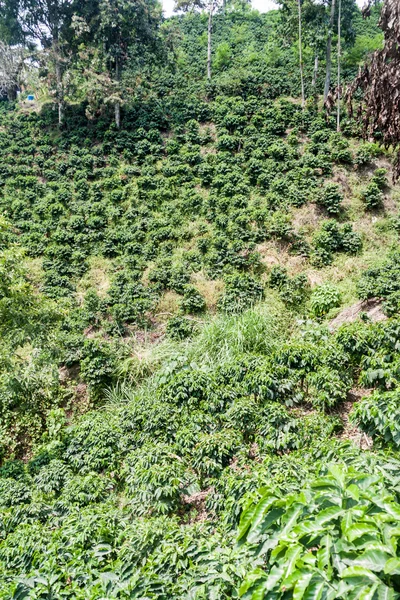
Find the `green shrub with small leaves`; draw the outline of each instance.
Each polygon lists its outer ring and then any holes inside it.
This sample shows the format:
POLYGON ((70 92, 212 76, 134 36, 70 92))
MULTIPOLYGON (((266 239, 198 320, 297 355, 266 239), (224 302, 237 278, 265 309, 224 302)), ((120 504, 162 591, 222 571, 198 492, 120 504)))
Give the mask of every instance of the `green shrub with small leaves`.
POLYGON ((343 194, 341 188, 339 184, 331 183, 327 183, 321 190, 317 197, 316 203, 323 208, 324 208, 329 215, 335 215, 339 213, 343 200, 343 194))
POLYGON ((364 398, 355 405, 351 415, 351 420, 357 425, 366 433, 374 439, 387 443, 391 443, 396 447, 400 447, 400 393, 396 390, 391 392, 384 392, 376 391, 371 395, 364 398))
POLYGON ((226 276, 225 281, 225 292, 218 302, 218 308, 225 313, 238 313, 250 307, 256 302, 262 300, 264 293, 264 289, 262 284, 250 275, 235 274, 226 276))
POLYGON ((372 210, 381 208, 383 204, 383 195, 381 191, 381 187, 375 181, 371 181, 361 193, 361 198, 367 210, 372 210))
POLYGON ((194 322, 188 318, 179 316, 175 316, 177 317, 172 317, 168 320, 166 330, 167 334, 174 340, 181 340, 185 339, 189 337, 193 334, 195 326, 194 322))

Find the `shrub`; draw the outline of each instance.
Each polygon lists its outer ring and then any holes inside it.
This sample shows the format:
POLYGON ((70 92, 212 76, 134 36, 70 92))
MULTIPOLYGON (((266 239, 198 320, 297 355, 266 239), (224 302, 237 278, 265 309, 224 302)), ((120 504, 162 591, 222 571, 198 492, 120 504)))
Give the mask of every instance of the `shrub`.
POLYGON ((83 357, 81 361, 81 374, 84 381, 88 383, 92 390, 99 392, 107 386, 111 385, 116 372, 116 357, 109 344, 99 339, 89 339, 84 342, 83 349, 83 357))
POLYGON ((182 312, 186 314, 189 313, 193 314, 203 312, 206 307, 205 301, 203 297, 200 293, 195 287, 187 284, 184 288, 184 296, 181 302, 181 308, 182 312))
POLYGON ((361 192, 361 198, 365 205, 368 210, 377 209, 382 207, 383 203, 383 195, 379 186, 373 181, 368 184, 366 188, 361 192))
POLYGON ((310 304, 312 313, 317 317, 323 317, 332 309, 340 305, 340 293, 335 287, 329 284, 324 284, 317 287, 311 294, 310 304))
POLYGON ((355 160, 355 164, 362 166, 367 164, 371 162, 375 158, 379 156, 383 152, 378 145, 374 143, 362 143, 356 153, 355 160))
POLYGON ((193 451, 192 465, 194 469, 198 473, 200 477, 212 477, 218 475, 223 468, 227 466, 240 446, 240 435, 235 430, 225 429, 214 433, 200 433, 198 441, 193 451))
POLYGON ((383 168, 380 168, 375 170, 372 177, 371 182, 377 185, 381 190, 385 188, 387 185, 387 170, 383 168))
POLYGON ((274 265, 271 270, 269 278, 269 284, 271 288, 281 289, 287 284, 289 277, 288 279, 287 269, 278 265, 274 265))
POLYGON ((299 274, 291 278, 288 275, 286 269, 279 266, 274 266, 271 271, 269 281, 270 287, 278 289, 281 298, 284 303, 293 308, 299 308, 305 301, 308 297, 309 293, 309 284, 307 276, 304 274, 299 274))
POLYGON ((344 251, 345 253, 354 255, 361 251, 362 245, 362 238, 360 233, 353 231, 351 224, 343 224, 341 231, 341 238, 340 249, 344 251))
POLYGON ((374 438, 378 438, 384 441, 393 443, 396 447, 400 447, 400 394, 398 390, 391 392, 384 392, 376 391, 371 395, 364 398, 354 406, 351 416, 351 420, 370 436, 374 438))
POLYGON ((189 485, 195 480, 194 474, 189 474, 187 468, 181 458, 174 452, 172 447, 161 444, 148 443, 129 454, 126 458, 125 474, 128 496, 134 511, 137 515, 154 514, 168 514, 179 507, 182 496, 187 493, 189 485))
POLYGON ((322 266, 330 264, 333 259, 333 253, 342 251, 351 254, 359 252, 362 246, 362 239, 360 234, 353 231, 351 224, 345 224, 341 226, 334 220, 324 221, 319 231, 314 235, 314 250, 310 260, 317 266, 322 266))
POLYGON ((374 297, 384 297, 386 306, 388 314, 392 315, 399 311, 400 276, 399 257, 398 253, 394 253, 389 260, 380 267, 370 269, 364 272, 357 283, 358 296, 364 300, 374 297))
POLYGON ((253 277, 249 275, 245 275, 234 274, 225 277, 225 292, 218 302, 218 308, 226 313, 234 313, 241 312, 246 309, 251 307, 254 303, 262 299, 264 292, 263 285, 253 277))
POLYGON ((333 134, 330 139, 330 144, 331 156, 332 160, 338 163, 352 164, 353 160, 353 156, 349 148, 349 144, 347 140, 343 138, 340 134, 333 134))
POLYGON ((341 205, 343 201, 343 194, 341 188, 339 184, 329 183, 324 186, 320 192, 317 197, 317 204, 324 208, 329 215, 335 215, 339 213, 341 205))
POLYGON ((324 366, 319 368, 308 376, 307 380, 310 386, 310 393, 312 400, 312 404, 316 407, 325 410, 333 407, 337 404, 346 400, 348 390, 350 389, 351 383, 342 372, 335 371, 329 366, 324 366))
POLYGON ((341 464, 331 464, 326 475, 315 480, 299 493, 283 495, 271 487, 263 488, 260 499, 249 499, 241 516, 238 538, 240 544, 245 543, 260 566, 248 572, 239 592, 240 598, 266 598, 268 594, 279 600, 289 597, 343 597, 354 600, 362 593, 370 596, 394 598, 395 594, 392 573, 396 571, 399 558, 397 545, 389 547, 386 543, 385 530, 395 531, 400 508, 393 493, 388 490, 381 475, 372 476, 341 464))
POLYGON ((194 330, 195 324, 192 320, 180 316, 176 316, 169 319, 167 323, 166 331, 168 336, 175 340, 182 340, 187 338, 191 336, 194 330))

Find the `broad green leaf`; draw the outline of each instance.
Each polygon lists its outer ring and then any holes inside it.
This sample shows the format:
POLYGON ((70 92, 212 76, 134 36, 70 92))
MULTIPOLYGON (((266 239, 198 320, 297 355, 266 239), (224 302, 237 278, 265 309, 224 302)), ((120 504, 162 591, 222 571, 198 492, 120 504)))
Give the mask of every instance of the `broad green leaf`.
POLYGON ((400 505, 394 502, 389 502, 381 501, 383 500, 379 497, 373 496, 372 500, 378 507, 385 511, 396 519, 400 520, 400 505))
POLYGON ((297 505, 292 506, 290 510, 287 514, 288 518, 281 532, 281 536, 284 536, 293 528, 294 522, 295 524, 299 515, 303 510, 304 506, 300 504, 301 505, 297 504, 297 505))
POLYGON ((241 597, 253 586, 259 581, 267 578, 267 574, 263 569, 258 568, 251 572, 246 575, 246 578, 240 587, 239 592, 239 596, 241 597))
POLYGON ((239 530, 237 541, 240 541, 246 534, 252 522, 254 515, 256 507, 255 505, 251 505, 247 510, 242 513, 240 521, 239 530))
POLYGON ((359 566, 376 572, 383 571, 387 562, 391 557, 388 553, 382 550, 376 549, 371 550, 367 550, 360 555, 352 561, 355 566, 359 566))
POLYGON ((396 595, 393 589, 388 587, 382 583, 383 584, 380 584, 377 591, 378 591, 378 600, 394 600, 395 598, 399 598, 397 593, 396 595))
POLYGON ((329 521, 338 517, 344 513, 344 510, 337 506, 333 506, 326 509, 320 512, 315 521, 316 526, 319 526, 329 522, 329 521))
POLYGON ((348 538, 350 542, 353 542, 354 540, 359 538, 366 534, 375 534, 379 531, 378 527, 372 524, 362 523, 357 523, 348 528, 345 533, 346 537, 348 538))
POLYGON ((384 568, 385 575, 386 574, 400 574, 400 561, 398 558, 392 557, 387 562, 384 568))
POLYGON ((313 575, 313 573, 304 573, 298 580, 294 588, 293 593, 293 600, 302 600, 305 592, 313 575))
POLYGON ((323 594, 326 583, 325 581, 319 578, 312 578, 303 596, 303 600, 320 600, 323 594))
POLYGON ((358 501, 360 497, 360 490, 358 486, 354 484, 350 484, 346 489, 346 492, 354 499, 358 501))
POLYGON ((327 573, 328 577, 330 576, 332 569, 330 561, 331 557, 332 547, 332 538, 330 535, 326 535, 321 541, 321 546, 317 553, 318 567, 320 570, 327 569, 327 573))
POLYGON ((328 471, 334 478, 339 484, 343 488, 345 484, 346 475, 345 471, 338 465, 336 464, 332 464, 328 466, 328 471))
POLYGON ((280 566, 276 566, 271 569, 271 570, 268 576, 265 589, 268 591, 272 591, 282 577, 284 573, 284 568, 280 566))
POLYGON ((296 567, 296 563, 298 558, 304 551, 303 546, 297 545, 288 549, 288 550, 285 556, 285 578, 289 577, 296 567))
POLYGON ((341 574, 342 579, 351 579, 353 578, 368 579, 372 581, 380 581, 378 577, 374 573, 368 569, 360 566, 353 565, 343 570, 341 574))
POLYGON ((247 538, 248 544, 257 543, 261 534, 267 530, 273 524, 285 513, 284 509, 280 508, 273 508, 262 518, 258 519, 257 523, 252 523, 248 534, 247 538))
POLYGON ((367 586, 361 590, 357 596, 357 600, 373 600, 373 598, 377 589, 379 584, 377 583, 376 583, 371 586, 367 586))

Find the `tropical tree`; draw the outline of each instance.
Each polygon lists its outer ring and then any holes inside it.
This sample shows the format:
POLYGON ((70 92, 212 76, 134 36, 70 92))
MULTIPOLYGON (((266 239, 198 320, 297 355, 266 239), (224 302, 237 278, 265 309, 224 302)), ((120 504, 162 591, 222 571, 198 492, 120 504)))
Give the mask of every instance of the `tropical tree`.
POLYGON ((123 72, 130 59, 134 59, 144 54, 145 50, 155 45, 158 26, 161 21, 161 9, 156 0, 95 0, 85 14, 81 11, 74 15, 72 26, 75 32, 74 42, 77 46, 77 69, 80 92, 84 94, 82 99, 89 101, 89 110, 92 115, 102 106, 110 104, 114 106, 115 123, 118 129, 121 124, 121 106, 124 101, 124 95, 128 90, 122 83, 123 72))
MULTIPOLYGON (((210 82, 212 75, 212 40, 213 18, 214 14, 221 5, 221 0, 176 0, 175 5, 175 10, 192 11, 198 9, 207 11, 208 15, 207 40, 207 78, 210 82)), ((223 7, 225 7, 226 2, 223 2, 223 7)))
POLYGON ((30 42, 40 47, 42 57, 54 76, 55 82, 55 94, 58 107, 58 121, 61 126, 64 121, 63 57, 63 38, 65 30, 69 25, 72 14, 72 0, 4 0, 4 8, 8 14, 15 18, 8 18, 8 23, 15 28, 26 43, 30 42))
POLYGON ((16 100, 18 88, 21 82, 21 76, 25 63, 26 53, 24 48, 20 46, 11 46, 1 41, 0 42, 0 95, 7 95, 9 101, 16 100))

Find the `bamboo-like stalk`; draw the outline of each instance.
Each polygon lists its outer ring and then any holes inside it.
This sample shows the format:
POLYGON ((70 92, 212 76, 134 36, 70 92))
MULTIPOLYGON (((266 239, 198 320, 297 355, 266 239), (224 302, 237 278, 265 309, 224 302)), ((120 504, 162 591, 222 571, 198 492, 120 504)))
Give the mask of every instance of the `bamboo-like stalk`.
POLYGON ((303 110, 305 106, 305 97, 304 78, 303 67, 302 44, 302 21, 301 16, 302 18, 301 7, 301 0, 298 0, 298 24, 299 36, 298 34, 299 42, 299 64, 300 70, 301 86, 302 106, 303 110))
POLYGON ((341 115, 340 111, 341 93, 341 0, 337 0, 339 1, 338 8, 338 44, 337 51, 338 59, 337 57, 338 63, 338 67, 337 88, 337 132, 340 132, 340 123, 341 115))

